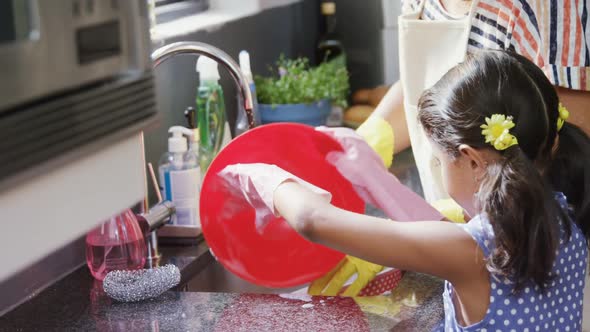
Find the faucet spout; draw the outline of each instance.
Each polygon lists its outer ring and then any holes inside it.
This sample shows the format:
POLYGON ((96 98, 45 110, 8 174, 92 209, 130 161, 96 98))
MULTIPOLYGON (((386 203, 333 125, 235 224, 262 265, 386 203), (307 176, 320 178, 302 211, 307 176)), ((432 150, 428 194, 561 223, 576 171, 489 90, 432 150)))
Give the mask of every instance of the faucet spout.
POLYGON ((205 43, 197 42, 176 42, 159 48, 154 51, 151 56, 153 63, 153 68, 157 68, 162 63, 174 56, 182 54, 187 54, 204 55, 218 62, 228 69, 243 98, 244 104, 244 108, 250 129, 254 128, 255 125, 253 111, 253 101, 248 82, 245 78, 238 64, 225 52, 215 47, 205 43))

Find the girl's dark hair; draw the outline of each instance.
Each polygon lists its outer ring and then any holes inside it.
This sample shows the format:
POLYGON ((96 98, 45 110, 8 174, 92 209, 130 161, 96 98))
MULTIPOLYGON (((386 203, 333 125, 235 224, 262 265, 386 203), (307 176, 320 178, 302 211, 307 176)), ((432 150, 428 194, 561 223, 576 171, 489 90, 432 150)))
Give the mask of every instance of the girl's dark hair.
POLYGON ((566 122, 559 133, 559 140, 557 149, 555 153, 553 162, 547 172, 548 179, 556 190, 564 193, 573 208, 576 222, 587 239, 590 239, 590 140, 586 134, 578 127, 572 124, 566 122))
POLYGON ((418 118, 428 136, 451 156, 456 157, 460 156, 459 145, 465 144, 477 149, 494 149, 485 139, 480 126, 495 113, 512 117, 516 126, 509 131, 518 138, 518 144, 499 152, 503 157, 488 165, 486 174, 475 197, 476 207, 489 218, 496 237, 496 247, 487 263, 489 271, 512 278, 518 291, 531 279, 540 287, 546 287, 551 278, 550 274, 559 244, 560 234, 558 220, 562 220, 568 234, 570 233, 570 220, 559 207, 550 186, 542 175, 543 170, 552 169, 551 152, 555 143, 557 119, 552 109, 559 104, 545 100, 543 88, 535 82, 542 78, 529 74, 528 66, 529 62, 503 51, 482 51, 468 57, 464 62, 450 70, 439 82, 423 93, 418 105, 418 118))
MULTIPOLYGON (((590 238, 590 138, 578 127, 570 123, 566 122, 558 133, 557 126, 549 133, 550 137, 557 138, 552 153, 552 161, 545 171, 546 177, 556 191, 563 192, 567 198, 569 203, 573 208, 576 221, 586 238, 590 238)), ((524 57, 516 54, 512 54, 526 69, 541 91, 544 97, 548 112, 549 121, 556 124, 559 116, 559 99, 555 89, 539 67, 529 61, 524 57)))

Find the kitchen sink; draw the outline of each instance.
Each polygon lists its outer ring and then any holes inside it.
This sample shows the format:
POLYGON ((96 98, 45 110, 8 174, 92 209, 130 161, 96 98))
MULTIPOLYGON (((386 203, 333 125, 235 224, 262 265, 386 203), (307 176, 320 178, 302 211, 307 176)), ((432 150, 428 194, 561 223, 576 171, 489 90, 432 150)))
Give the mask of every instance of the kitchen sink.
MULTIPOLYGON (((221 264, 210 257, 206 266, 201 269, 199 273, 185 282, 181 288, 183 291, 200 292, 246 293, 277 294, 296 291, 304 287, 276 289, 269 288, 253 284, 238 277, 224 268, 221 264)), ((418 194, 422 195, 422 190, 417 170, 411 150, 411 148, 396 155, 391 172, 397 176, 400 181, 418 194)), ((379 210, 371 206, 367 206, 366 214, 381 217, 385 215, 379 210)), ((210 255, 209 251, 205 255, 210 255)))

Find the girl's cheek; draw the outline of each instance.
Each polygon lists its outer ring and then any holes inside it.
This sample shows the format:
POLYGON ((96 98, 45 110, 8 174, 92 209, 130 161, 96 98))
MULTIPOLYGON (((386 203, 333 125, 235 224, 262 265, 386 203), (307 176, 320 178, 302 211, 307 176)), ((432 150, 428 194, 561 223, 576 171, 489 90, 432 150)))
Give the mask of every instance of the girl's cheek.
POLYGON ((445 188, 448 194, 452 197, 457 195, 456 188, 457 190, 457 185, 455 177, 452 170, 449 165, 443 163, 441 166, 442 169, 443 181, 445 188))
POLYGON ((448 189, 448 193, 455 201, 460 202, 465 202, 469 200, 474 195, 471 192, 472 186, 467 177, 467 173, 460 167, 455 163, 449 165, 445 165, 446 171, 445 178, 448 183, 447 185, 448 189))

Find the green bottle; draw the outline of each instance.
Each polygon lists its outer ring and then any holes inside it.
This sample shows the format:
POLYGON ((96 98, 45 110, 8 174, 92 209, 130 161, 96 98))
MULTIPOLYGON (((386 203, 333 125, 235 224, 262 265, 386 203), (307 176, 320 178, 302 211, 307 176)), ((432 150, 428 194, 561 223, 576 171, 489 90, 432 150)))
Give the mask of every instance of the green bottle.
POLYGON ((199 74, 200 80, 196 101, 197 111, 197 123, 200 137, 199 148, 200 167, 203 174, 205 173, 213 159, 221 149, 224 136, 226 117, 223 91, 219 83, 220 76, 217 67, 217 62, 205 56, 200 56, 197 62, 196 70, 199 74))

